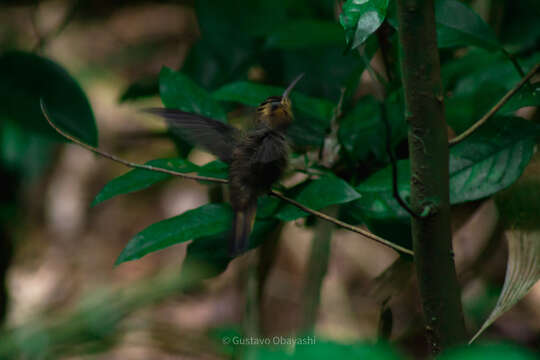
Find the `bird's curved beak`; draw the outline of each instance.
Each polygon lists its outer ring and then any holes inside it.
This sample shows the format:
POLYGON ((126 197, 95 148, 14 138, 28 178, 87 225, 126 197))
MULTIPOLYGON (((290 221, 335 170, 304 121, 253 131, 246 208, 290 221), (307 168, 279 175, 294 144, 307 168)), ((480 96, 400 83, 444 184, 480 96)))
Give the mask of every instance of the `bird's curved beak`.
POLYGON ((290 84, 283 93, 282 98, 288 98, 291 92, 300 79, 301 80, 304 75, 304 73, 302 73, 296 77, 290 84))

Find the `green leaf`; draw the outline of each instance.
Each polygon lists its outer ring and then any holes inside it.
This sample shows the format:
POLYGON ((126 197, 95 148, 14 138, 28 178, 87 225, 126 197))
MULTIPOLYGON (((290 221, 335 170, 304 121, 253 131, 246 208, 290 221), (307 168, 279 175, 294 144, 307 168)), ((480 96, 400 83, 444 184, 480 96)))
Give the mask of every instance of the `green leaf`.
POLYGON ((159 82, 160 94, 162 101, 167 108, 175 108, 183 111, 195 113, 214 119, 222 121, 226 121, 226 113, 218 103, 204 89, 200 87, 185 75, 179 72, 174 71, 165 67, 161 70, 159 82))
POLYGON ((470 341, 473 342, 486 329, 502 315, 512 307, 527 294, 540 278, 540 231, 529 232, 511 231, 506 233, 508 245, 508 260, 504 285, 496 305, 486 321, 470 341))
MULTIPOLYGON (((387 162, 388 157, 386 147, 386 130, 381 118, 380 110, 380 106, 374 98, 370 97, 365 97, 360 99, 354 108, 341 120, 338 134, 338 138, 343 147, 353 162, 365 162, 371 154, 378 160, 382 162, 387 162)), ((390 95, 385 105, 387 116, 391 129, 391 142, 392 146, 396 146, 406 138, 406 123, 403 115, 404 111, 403 100, 401 94, 395 93, 390 95)))
POLYGON ((279 343, 272 346, 262 346, 257 349, 257 359, 262 360, 292 359, 296 360, 341 359, 383 360, 398 360, 403 358, 389 345, 381 342, 376 344, 366 343, 341 344, 336 342, 322 341, 316 339, 312 336, 298 336, 296 337, 282 337, 280 340, 284 342, 281 347, 276 347, 279 343), (290 351, 292 344, 295 351, 290 351))
POLYGON ((90 145, 97 146, 98 139, 97 130, 92 110, 85 94, 79 85, 64 68, 49 59, 33 54, 22 52, 7 52, 0 56, 0 117, 13 121, 28 131, 60 139, 60 137, 49 125, 41 112, 40 99, 44 102, 54 123, 63 130, 90 145))
MULTIPOLYGON (((357 199, 361 196, 350 185, 340 178, 333 176, 325 176, 310 182, 293 198, 297 201, 306 206, 316 210, 324 208, 331 205, 346 203, 357 199)), ((276 217, 284 221, 290 221, 302 217, 307 216, 307 213, 288 203, 284 208, 279 211, 276 217)))
POLYGON ((132 260, 138 259, 152 252, 163 249, 172 245, 188 241, 195 238, 222 233, 231 227, 232 219, 232 212, 229 204, 207 204, 197 208, 186 212, 182 214, 151 225, 139 233, 130 240, 118 258, 116 264, 132 260))
MULTIPOLYGON (((203 268, 207 271, 201 271, 197 274, 187 274, 191 277, 197 277, 201 280, 218 275, 224 271, 229 263, 232 259, 229 254, 229 243, 230 231, 225 231, 214 235, 198 238, 189 244, 187 250, 187 254, 182 267, 184 269, 196 268, 197 269, 203 268)), ((250 235, 249 246, 249 250, 258 247, 277 226, 279 222, 274 219, 264 219, 266 220, 257 219, 250 235)))
POLYGON ((340 26, 334 22, 328 21, 323 21, 311 19, 304 19, 289 22, 281 26, 269 35, 266 41, 266 47, 271 48, 291 50, 289 49, 298 49, 310 47, 317 47, 329 45, 342 45, 344 42, 340 26))
MULTIPOLYGON (((456 204, 489 196, 507 187, 517 180, 530 160, 533 152, 535 136, 540 133, 539 127, 528 121, 518 118, 493 118, 468 138, 450 149, 450 203, 456 204)), ((346 206, 350 216, 364 222, 375 233, 399 244, 410 246, 409 238, 410 230, 409 216, 393 197, 391 167, 389 166, 374 174, 356 187, 362 198, 346 206)), ((398 173, 398 190, 402 199, 408 201, 410 194, 410 166, 409 159, 397 161, 398 173)))
POLYGON ((343 6, 340 18, 340 23, 344 29, 348 48, 353 49, 362 44, 370 35, 376 31, 385 19, 389 0, 348 0, 343 6))
POLYGON ((467 140, 459 143, 451 149, 450 164, 450 199, 452 204, 479 199, 493 194, 507 187, 517 180, 532 157, 535 142, 534 138, 539 132, 539 127, 529 121, 519 118, 505 117, 498 117, 492 119, 467 140))
POLYGON ((229 165, 224 162, 219 160, 215 160, 202 166, 198 170, 198 175, 203 176, 218 178, 227 179, 228 177, 228 173, 229 165))
POLYGON ((537 355, 526 348, 511 344, 503 343, 484 343, 482 344, 475 344, 467 346, 460 346, 448 349, 437 357, 438 360, 533 360, 538 358, 537 355))
MULTIPOLYGON (((134 169, 118 177, 107 183, 93 201, 91 206, 94 206, 117 195, 130 193, 147 188, 156 183, 172 178, 174 176, 164 173, 141 169, 134 169)), ((199 167, 184 159, 157 159, 146 162, 146 165, 172 170, 184 173, 197 172, 199 167)))
POLYGON ((479 15, 462 2, 455 0, 437 0, 435 3, 435 10, 437 26, 437 42, 439 48, 472 45, 482 47, 489 50, 501 50, 501 46, 493 31, 482 19, 479 15))

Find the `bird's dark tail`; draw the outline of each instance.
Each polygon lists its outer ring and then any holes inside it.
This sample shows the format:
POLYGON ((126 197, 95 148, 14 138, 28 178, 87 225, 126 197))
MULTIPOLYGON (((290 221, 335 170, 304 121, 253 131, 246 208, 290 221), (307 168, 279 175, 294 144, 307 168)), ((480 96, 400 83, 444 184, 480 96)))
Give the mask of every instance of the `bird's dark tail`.
POLYGON ((257 206, 257 202, 256 199, 250 202, 246 208, 235 211, 233 224, 232 235, 230 242, 230 246, 229 253, 232 258, 246 251, 249 247, 249 237, 254 224, 257 206))

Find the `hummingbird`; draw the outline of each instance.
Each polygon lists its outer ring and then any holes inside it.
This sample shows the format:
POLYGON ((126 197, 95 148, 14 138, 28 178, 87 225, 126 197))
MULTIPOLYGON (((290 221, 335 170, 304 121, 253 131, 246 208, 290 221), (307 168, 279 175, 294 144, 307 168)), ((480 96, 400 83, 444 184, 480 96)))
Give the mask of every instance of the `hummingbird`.
POLYGON ((293 120, 292 105, 289 95, 294 87, 304 74, 295 78, 285 90, 281 96, 270 96, 257 106, 252 128, 246 131, 241 130, 228 124, 196 114, 174 109, 156 108, 151 108, 144 111, 164 118, 171 129, 179 131, 183 137, 194 145, 205 149, 229 165, 229 189, 230 201, 234 214, 232 229, 229 246, 229 256, 234 257, 246 251, 249 246, 249 236, 253 227, 257 206, 257 199, 270 191, 272 186, 282 175, 288 164, 289 145, 285 134, 287 129, 293 120))

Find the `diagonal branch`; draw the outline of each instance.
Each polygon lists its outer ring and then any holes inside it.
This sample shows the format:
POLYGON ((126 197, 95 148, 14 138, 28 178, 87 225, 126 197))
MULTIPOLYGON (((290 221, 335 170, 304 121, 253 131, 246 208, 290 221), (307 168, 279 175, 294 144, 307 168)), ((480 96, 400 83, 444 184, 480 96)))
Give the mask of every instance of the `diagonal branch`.
POLYGON ((454 138, 449 141, 449 146, 452 146, 460 142, 469 136, 487 121, 513 96, 514 96, 521 87, 540 70, 540 63, 532 68, 520 81, 518 84, 517 84, 496 103, 486 114, 469 128, 458 136, 454 138))
MULTIPOLYGON (((228 183, 228 179, 223 179, 210 177, 187 174, 167 169, 156 167, 150 165, 140 164, 128 161, 106 152, 83 142, 62 130, 52 122, 46 109, 42 98, 40 101, 42 112, 50 126, 62 136, 72 141, 78 145, 96 154, 131 168, 135 168, 164 173, 189 179, 220 183, 228 183)), ((306 212, 344 228, 359 234, 368 239, 375 241, 392 248, 397 251, 413 256, 413 252, 409 249, 402 247, 387 240, 377 236, 363 229, 346 223, 310 208, 294 200, 287 197, 281 193, 275 190, 271 190, 270 195, 274 196, 297 207, 306 212)))

